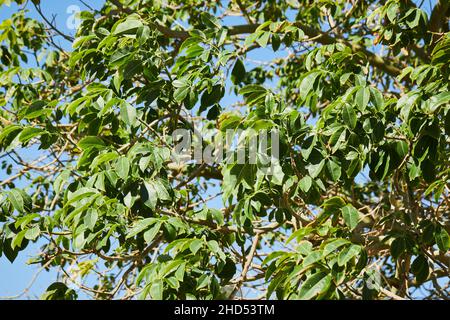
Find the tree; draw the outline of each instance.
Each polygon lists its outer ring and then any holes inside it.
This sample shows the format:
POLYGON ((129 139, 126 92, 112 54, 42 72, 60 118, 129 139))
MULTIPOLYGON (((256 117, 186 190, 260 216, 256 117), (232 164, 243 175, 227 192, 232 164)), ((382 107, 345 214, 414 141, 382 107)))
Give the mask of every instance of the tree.
MULTIPOLYGON (((32 242, 42 243, 42 252, 31 262, 61 272, 42 299, 74 299, 82 291, 97 299, 136 298, 169 299, 269 298, 290 299, 449 299, 450 125, 450 3, 438 0, 430 7, 424 1, 374 0, 354 1, 302 0, 163 1, 113 0, 79 13, 81 21, 74 37, 63 32, 41 10, 40 1, 15 0, 22 8, 0 25, 0 141, 2 168, 7 177, 0 182, 0 252, 11 261, 32 242), (174 161, 173 150, 179 142, 172 133, 182 129, 197 137, 209 129, 214 137, 202 137, 201 150, 207 149, 232 129, 246 143, 263 130, 278 133, 268 139, 272 153, 277 142, 278 156, 267 159, 257 145, 256 161, 239 162, 237 157, 208 162, 174 161), (27 8, 42 14, 42 20, 29 18, 27 8), (74 48, 65 51, 62 41, 74 48)), ((240 150, 250 153, 250 146, 225 149, 235 155, 240 150)))

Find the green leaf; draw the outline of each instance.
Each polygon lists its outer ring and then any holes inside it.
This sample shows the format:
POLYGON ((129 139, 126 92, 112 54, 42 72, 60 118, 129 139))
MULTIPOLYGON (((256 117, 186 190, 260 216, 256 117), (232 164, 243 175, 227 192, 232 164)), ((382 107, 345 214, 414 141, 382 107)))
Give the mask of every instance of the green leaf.
POLYGON ((363 111, 365 110, 369 102, 370 98, 370 91, 368 87, 361 87, 356 93, 355 97, 355 101, 360 110, 363 111))
POLYGON ((87 136, 79 141, 77 145, 78 145, 78 147, 84 151, 92 148, 99 149, 101 149, 105 147, 105 144, 101 138, 94 136, 87 136))
POLYGON ((341 176, 341 166, 335 162, 331 160, 326 161, 327 169, 331 177, 334 182, 338 181, 341 176))
POLYGON ((15 228, 19 228, 22 229, 26 228, 30 222, 31 222, 35 219, 40 217, 40 215, 35 213, 33 214, 27 214, 22 217, 23 218, 18 218, 14 224, 15 228))
POLYGON ((98 190, 94 189, 95 188, 82 187, 74 192, 69 194, 67 198, 69 200, 65 203, 65 207, 66 207, 78 201, 83 199, 94 195, 98 195, 98 190))
POLYGON ((40 230, 39 225, 38 227, 37 225, 32 228, 28 229, 25 234, 25 238, 32 241, 36 240, 39 236, 41 231, 40 230))
POLYGON ((98 212, 96 209, 92 208, 87 211, 85 216, 84 217, 84 223, 87 228, 92 231, 94 230, 96 223, 98 219, 98 212))
POLYGON ((257 104, 265 102, 265 100, 267 93, 267 89, 260 85, 248 85, 244 87, 238 92, 244 96, 247 103, 247 104, 252 105, 257 105, 257 104))
POLYGON ((128 62, 132 57, 132 53, 129 49, 125 48, 120 48, 115 51, 111 56, 109 61, 110 67, 114 67, 119 66, 128 62))
POLYGON ((28 230, 22 230, 14 237, 11 244, 11 248, 14 250, 16 248, 20 248, 22 244, 22 242, 24 238, 27 231, 28 230))
POLYGON ((407 12, 405 16, 406 20, 406 25, 407 23, 408 27, 412 29, 417 27, 419 24, 421 16, 421 10, 414 8, 416 9, 411 9, 407 12))
POLYGON ((271 174, 271 182, 276 185, 282 185, 283 183, 284 173, 281 166, 278 161, 272 163, 271 174))
POLYGON ((313 298, 322 293, 327 291, 331 284, 331 275, 324 272, 319 272, 309 276, 305 282, 301 285, 299 293, 297 298, 304 300, 309 300, 313 298))
POLYGON ((43 101, 34 101, 32 105, 25 109, 25 110, 21 115, 23 119, 33 119, 37 118, 41 116, 47 116, 47 117, 52 113, 52 109, 50 108, 45 108, 48 104, 43 101))
POLYGON ((184 278, 186 266, 186 262, 182 263, 181 263, 174 274, 176 279, 181 282, 184 278))
POLYGON ((212 251, 211 252, 216 254, 221 252, 220 246, 219 245, 217 241, 215 240, 211 240, 207 242, 207 244, 208 248, 212 251))
MULTIPOLYGON (((18 248, 13 249, 12 247, 11 249, 11 239, 5 239, 2 245, 3 253, 8 260, 12 263, 14 262, 17 257, 19 250, 18 248)), ((1 245, 1 241, 0 243, 1 245)))
POLYGON ((411 271, 416 277, 417 282, 422 283, 426 281, 428 277, 429 273, 429 266, 427 258, 423 255, 418 255, 411 265, 411 271))
POLYGON ((435 237, 436 243, 440 251, 445 252, 447 252, 450 248, 450 238, 447 232, 444 228, 440 227, 439 229, 438 227, 435 233, 435 237))
POLYGON ((171 200, 171 197, 163 182, 160 179, 153 182, 153 183, 159 199, 164 200, 171 200))
POLYGON ((210 14, 209 12, 203 11, 200 15, 202 22, 210 28, 214 29, 218 29, 222 28, 220 20, 216 17, 210 14))
POLYGON ((291 236, 286 240, 286 244, 290 243, 293 239, 297 239, 297 241, 299 241, 304 237, 312 232, 314 229, 310 227, 303 227, 305 228, 301 228, 291 234, 291 236))
POLYGON ((354 129, 356 127, 357 119, 355 111, 354 112, 353 107, 347 104, 346 104, 343 109, 343 114, 342 114, 344 122, 350 129, 354 129))
POLYGON ((450 92, 446 91, 448 92, 443 92, 436 95, 430 98, 430 112, 434 112, 442 105, 449 102, 450 100, 450 92))
POLYGON ((299 182, 299 186, 302 191, 306 193, 308 192, 312 184, 312 178, 309 176, 304 176, 299 182))
POLYGON ((130 162, 128 158, 126 157, 121 157, 117 160, 116 167, 115 165, 117 175, 122 179, 125 180, 127 179, 129 174, 130 168, 130 162))
POLYGON ((197 281, 197 285, 196 289, 199 290, 203 288, 207 287, 211 279, 209 275, 208 274, 204 274, 200 276, 197 281))
POLYGON ((387 16, 390 21, 390 22, 394 23, 396 21, 397 15, 397 11, 399 7, 399 6, 397 3, 393 2, 388 6, 387 11, 387 16))
POLYGON ((213 120, 217 119, 217 118, 220 114, 221 110, 220 106, 217 104, 216 104, 210 108, 207 114, 207 119, 209 120, 213 120))
POLYGON ((303 260, 302 264, 302 268, 305 268, 317 262, 318 261, 322 260, 323 255, 322 251, 313 251, 303 260))
POLYGON ((114 35, 135 34, 139 28, 143 26, 142 22, 134 17, 130 17, 124 21, 118 24, 113 33, 114 35))
POLYGON ((264 48, 266 47, 270 36, 270 32, 262 32, 258 38, 257 37, 256 41, 262 48, 264 48))
POLYGON ((133 106, 126 102, 125 102, 121 104, 120 111, 121 117, 125 124, 132 126, 134 126, 136 123, 137 115, 136 110, 133 106))
POLYGON ((304 148, 301 149, 301 153, 305 160, 308 160, 317 142, 317 137, 318 136, 315 135, 311 136, 305 140, 307 144, 304 148))
POLYGON ((144 201, 144 205, 145 205, 151 209, 154 210, 156 207, 158 196, 156 189, 153 183, 150 183, 144 180, 144 184, 141 188, 142 200, 144 201))
POLYGON ((297 251, 301 254, 305 256, 307 256, 311 253, 313 246, 311 242, 304 240, 302 241, 300 241, 297 248, 297 251))
POLYGON ((218 276, 222 279, 226 281, 228 281, 233 277, 237 270, 236 265, 232 259, 227 257, 224 265, 220 272, 218 272, 218 276))
POLYGON ((243 81, 246 74, 245 66, 244 65, 241 59, 238 58, 236 61, 234 66, 232 70, 231 77, 233 84, 238 84, 242 82, 243 81))
POLYGON ((403 252, 405 251, 406 247, 405 239, 402 237, 398 237, 393 240, 391 244, 390 249, 391 254, 394 259, 398 259, 403 252))
POLYGON ((136 222, 134 226, 128 233, 126 237, 126 239, 128 239, 133 237, 150 227, 152 224, 156 223, 157 220, 154 218, 145 218, 147 219, 143 219, 136 222))
POLYGON ((30 212, 32 208, 32 200, 30 196, 22 190, 14 188, 16 189, 9 190, 7 194, 10 201, 14 208, 15 209, 20 213, 30 213, 30 212))
POLYGON ((372 99, 374 105, 377 109, 378 110, 383 110, 384 106, 384 99, 382 93, 377 89, 373 87, 369 87, 371 93, 373 97, 373 101, 372 99))
POLYGON ((351 243, 347 240, 345 239, 337 239, 325 245, 323 252, 323 256, 327 256, 331 253, 333 252, 340 247, 346 244, 347 244, 351 243))
POLYGON ((35 137, 38 136, 42 135, 45 131, 43 129, 32 127, 27 127, 20 133, 19 137, 19 141, 23 143, 26 143, 35 137))
POLYGON ((400 159, 402 159, 408 154, 409 146, 408 148, 408 143, 404 141, 395 141, 394 144, 394 148, 400 159))
POLYGON ((144 233, 144 239, 147 244, 150 244, 158 233, 160 229, 162 224, 161 222, 154 223, 156 224, 144 233))
POLYGON ((163 284, 162 280, 158 279, 151 283, 150 292, 149 290, 150 295, 153 300, 162 300, 163 296, 163 284))
POLYGON ((115 151, 111 152, 110 152, 98 155, 99 156, 95 157, 90 166, 91 169, 95 169, 96 168, 102 164, 110 161, 115 159, 120 155, 115 151))
POLYGON ((18 125, 14 124, 12 124, 2 128, 0 132, 0 142, 4 140, 11 135, 15 133, 17 135, 19 130, 20 132, 22 129, 22 127, 18 125))
POLYGON ((83 249, 86 243, 86 238, 85 240, 84 232, 82 232, 76 236, 72 243, 72 245, 73 249, 78 251, 83 249))
POLYGON ((300 94, 302 99, 306 99, 306 98, 314 86, 314 84, 317 78, 320 74, 320 72, 313 72, 309 74, 302 80, 302 81, 300 85, 300 94))
POLYGON ((210 91, 209 90, 205 90, 201 97, 201 111, 205 110, 206 108, 211 106, 217 103, 220 101, 224 94, 224 90, 222 86, 223 85, 217 84, 212 87, 210 91))
POLYGON ((47 288, 45 293, 42 295, 40 299, 45 300, 75 300, 77 296, 76 292, 72 289, 69 289, 64 283, 60 282, 54 282, 47 288))
POLYGON ((353 230, 357 225, 359 221, 359 211, 350 204, 347 204, 345 207, 341 208, 343 218, 347 226, 348 226, 350 230, 353 230))
POLYGON ((341 252, 338 257, 338 265, 341 266, 345 265, 351 259, 356 256, 362 251, 361 246, 353 244, 346 248, 342 251, 341 252))
POLYGON ((179 87, 175 89, 174 93, 174 97, 175 101, 180 102, 182 102, 186 97, 189 92, 190 92, 191 88, 188 86, 182 86, 184 87, 179 87))
POLYGON ((312 178, 316 178, 321 172, 325 164, 325 160, 323 160, 316 164, 312 164, 307 167, 308 172, 309 174, 312 178))
POLYGON ((323 202, 322 206, 325 210, 334 209, 339 209, 345 206, 345 202, 342 197, 336 196, 334 196, 323 202))
POLYGON ((273 51, 276 52, 279 48, 281 44, 281 40, 280 36, 276 34, 272 34, 272 37, 271 42, 273 51))
POLYGON ((195 239, 190 243, 189 247, 190 251, 195 255, 202 246, 203 246, 204 242, 202 240, 198 239, 195 239))

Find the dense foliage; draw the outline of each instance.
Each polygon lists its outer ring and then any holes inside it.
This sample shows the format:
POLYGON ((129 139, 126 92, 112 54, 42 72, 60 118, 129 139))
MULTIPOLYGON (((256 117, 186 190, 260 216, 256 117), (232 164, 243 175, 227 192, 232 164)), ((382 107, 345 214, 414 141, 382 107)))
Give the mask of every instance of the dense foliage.
MULTIPOLYGON (((58 29, 49 17, 31 19, 28 10, 42 13, 40 1, 15 0, 21 9, 0 24, 0 144, 3 178, 0 184, 0 254, 12 261, 32 242, 39 242, 42 252, 30 261, 45 268, 58 270, 58 278, 41 297, 48 299, 76 299, 83 292, 96 299, 141 298, 164 299, 274 298, 285 299, 372 299, 449 298, 450 126, 450 5, 449 1, 375 0, 242 0, 220 1, 188 0, 107 0, 100 10, 88 9, 80 13, 81 23, 73 37, 58 29), (279 161, 269 173, 260 158, 255 164, 177 162, 170 156, 176 143, 171 134, 178 129, 196 130, 200 124, 220 136, 230 129, 252 134, 258 129, 279 131, 279 161), (71 44, 68 51, 60 42, 71 44)), ((205 147, 212 143, 210 138, 203 141, 205 147)), ((0 8, 11 1, 0 0, 0 8)))

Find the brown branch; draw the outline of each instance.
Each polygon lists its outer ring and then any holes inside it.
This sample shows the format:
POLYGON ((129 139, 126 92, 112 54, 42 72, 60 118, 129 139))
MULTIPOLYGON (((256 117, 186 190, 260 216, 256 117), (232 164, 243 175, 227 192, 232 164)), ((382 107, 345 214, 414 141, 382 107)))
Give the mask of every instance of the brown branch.
POLYGON ((244 282, 246 281, 247 277, 247 273, 254 257, 256 252, 257 246, 259 242, 260 238, 260 233, 256 233, 255 237, 254 237, 252 245, 250 251, 248 255, 245 259, 243 269, 241 273, 241 275, 230 297, 233 298, 244 282))
MULTIPOLYGON (((61 31, 48 20, 42 12, 40 5, 33 2, 35 8, 38 13, 44 20, 49 26, 52 30, 53 30, 58 34, 68 41, 73 42, 74 40, 74 38, 65 34, 61 31)), ((64 52, 63 49, 62 51, 64 52)))

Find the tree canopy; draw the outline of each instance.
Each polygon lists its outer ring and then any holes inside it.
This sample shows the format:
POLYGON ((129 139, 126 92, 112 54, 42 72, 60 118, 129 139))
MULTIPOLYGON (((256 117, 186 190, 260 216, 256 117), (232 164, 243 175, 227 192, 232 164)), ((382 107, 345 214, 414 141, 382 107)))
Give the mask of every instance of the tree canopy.
POLYGON ((449 267, 450 157, 450 2, 446 0, 428 1, 396 0, 241 0, 219 1, 189 0, 109 0, 96 9, 87 7, 79 13, 80 24, 73 34, 68 34, 43 13, 39 0, 0 0, 0 7, 15 2, 20 9, 0 24, 0 152, 2 176, 0 183, 0 254, 12 262, 32 241, 41 244, 41 252, 29 262, 58 272, 58 277, 41 297, 45 299, 76 299, 82 292, 95 299, 414 299, 450 299, 449 267), (239 162, 236 156, 219 162, 175 161, 173 155, 178 141, 172 133, 182 129, 199 136, 208 130, 200 144, 206 150, 231 130, 247 141, 262 130, 277 132, 277 160, 268 171, 263 152, 258 151, 254 162, 239 162), (39 19, 29 17, 31 11, 41 15, 39 19))

